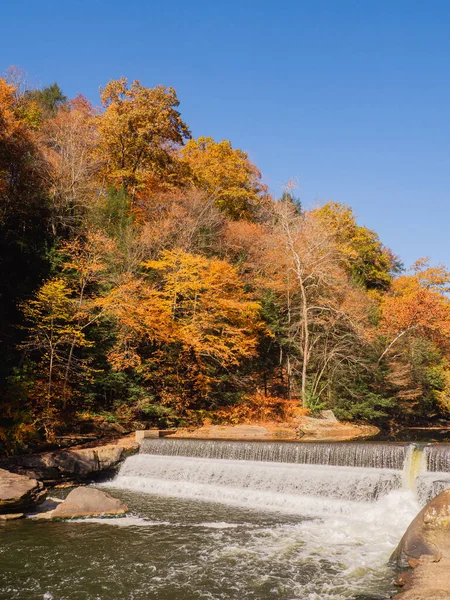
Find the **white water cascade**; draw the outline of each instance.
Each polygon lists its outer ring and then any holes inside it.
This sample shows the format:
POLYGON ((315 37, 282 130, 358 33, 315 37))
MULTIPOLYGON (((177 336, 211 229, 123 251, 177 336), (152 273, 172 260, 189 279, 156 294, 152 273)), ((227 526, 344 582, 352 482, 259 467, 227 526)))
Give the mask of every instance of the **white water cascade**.
POLYGON ((143 441, 140 453, 127 459, 111 486, 166 496, 203 500, 244 507, 312 516, 319 516, 329 512, 353 515, 357 512, 367 511, 367 503, 375 504, 388 495, 407 496, 410 501, 422 504, 445 488, 450 487, 450 447, 369 443, 316 443, 248 442, 198 440, 158 439, 143 441))
MULTIPOLYGON (((424 503, 445 488, 450 488, 450 447, 416 444, 260 442, 165 439, 144 440, 139 454, 126 459, 115 479, 106 485, 136 493, 152 504, 165 520, 177 506, 181 514, 199 514, 195 527, 204 528, 201 543, 212 544, 206 555, 218 573, 231 561, 232 569, 223 579, 225 588, 236 579, 236 593, 229 598, 247 597, 248 590, 279 568, 283 575, 263 598, 272 597, 272 589, 287 588, 280 597, 298 600, 339 600, 359 597, 388 598, 393 592, 391 584, 394 575, 388 564, 388 559, 409 524, 424 503), (237 579, 234 574, 237 568, 242 568, 237 579)), ((133 527, 149 527, 155 524, 132 515, 123 521, 133 527)), ((210 598, 228 598, 222 586, 220 592, 210 598)), ((181 518, 175 527, 187 527, 181 518)))

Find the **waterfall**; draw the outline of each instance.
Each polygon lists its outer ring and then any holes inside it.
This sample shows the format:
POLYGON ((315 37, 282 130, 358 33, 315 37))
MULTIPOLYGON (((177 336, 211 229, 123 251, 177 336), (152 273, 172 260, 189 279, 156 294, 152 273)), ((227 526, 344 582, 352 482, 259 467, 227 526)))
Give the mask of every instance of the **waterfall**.
POLYGON ((450 447, 434 447, 418 444, 261 442, 172 439, 144 439, 139 454, 126 459, 111 486, 170 497, 217 502, 236 506, 314 516, 330 513, 349 515, 366 510, 366 506, 400 494, 422 504, 442 489, 450 487, 450 475, 445 471, 450 463, 450 447))
POLYGON ((405 461, 406 450, 404 445, 398 444, 368 443, 339 442, 335 443, 325 443, 234 441, 185 439, 163 439, 145 439, 141 445, 140 452, 146 454, 170 456, 201 457, 200 458, 290 463, 321 465, 359 467, 402 470, 405 461))
POLYGON ((402 474, 403 486, 407 488, 412 488, 415 486, 417 477, 418 477, 427 471, 427 456, 423 445, 415 444, 407 444, 406 449, 404 463, 402 469, 402 474))

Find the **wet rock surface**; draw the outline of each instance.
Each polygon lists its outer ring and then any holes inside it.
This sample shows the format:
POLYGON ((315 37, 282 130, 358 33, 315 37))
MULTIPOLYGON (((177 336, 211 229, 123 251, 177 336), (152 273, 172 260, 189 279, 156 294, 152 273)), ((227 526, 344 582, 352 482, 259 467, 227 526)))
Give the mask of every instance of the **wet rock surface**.
POLYGON ((399 583, 402 587, 402 591, 395 596, 395 600, 419 600, 450 599, 450 490, 446 490, 429 502, 419 513, 409 526, 392 557, 392 559, 399 568, 411 567, 413 569, 402 573, 399 577, 399 583))
POLYGON ((40 502, 44 500, 46 493, 42 484, 38 480, 34 479, 2 469, 0 469, 0 513, 11 515, 15 514, 17 519, 24 511, 31 509, 40 502))
POLYGON ((185 429, 178 430, 175 434, 167 437, 181 438, 185 437, 197 439, 226 439, 230 440, 235 439, 239 440, 246 439, 256 439, 254 440, 270 439, 271 435, 269 431, 266 427, 255 425, 206 425, 195 430, 185 429))

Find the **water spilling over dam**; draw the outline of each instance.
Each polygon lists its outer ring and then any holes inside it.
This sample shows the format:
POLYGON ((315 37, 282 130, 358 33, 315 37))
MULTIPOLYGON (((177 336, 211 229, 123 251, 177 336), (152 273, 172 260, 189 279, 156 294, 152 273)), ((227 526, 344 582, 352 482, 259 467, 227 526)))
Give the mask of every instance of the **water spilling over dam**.
POLYGON ((139 455, 127 459, 114 483, 119 487, 170 496, 202 499, 242 506, 314 515, 331 510, 343 513, 362 509, 361 503, 376 501, 396 490, 411 490, 415 499, 422 504, 450 485, 450 447, 412 444, 354 443, 300 443, 154 439, 144 441, 139 455))
POLYGON ((387 600, 394 594, 394 573, 387 560, 427 496, 437 493, 442 486, 449 487, 449 447, 444 445, 359 443, 312 444, 300 443, 185 440, 167 439, 145 440, 138 455, 127 458, 115 478, 103 484, 130 506, 130 514, 124 518, 86 519, 38 524, 25 519, 3 529, 0 547, 0 600, 95 598, 99 600, 142 598, 149 600, 203 600, 347 600, 366 599, 387 600))
POLYGON ((388 565, 388 559, 410 522, 427 500, 450 486, 450 446, 426 444, 369 443, 313 443, 170 439, 145 439, 138 454, 127 459, 115 479, 106 485, 154 499, 155 504, 181 502, 187 507, 198 506, 200 511, 223 510, 228 516, 224 523, 216 522, 214 527, 233 527, 233 519, 244 510, 257 520, 274 519, 273 524, 265 528, 262 537, 255 532, 220 549, 220 557, 240 556, 228 575, 233 578, 237 563, 243 565, 236 594, 218 593, 213 598, 249 597, 250 581, 263 577, 276 563, 283 573, 289 573, 289 592, 279 581, 257 597, 271 599, 275 590, 284 599, 318 600, 362 597, 389 598, 393 592, 392 582, 394 574, 388 565), (290 569, 297 559, 297 570, 290 569), (282 524, 287 520, 296 526, 282 524))

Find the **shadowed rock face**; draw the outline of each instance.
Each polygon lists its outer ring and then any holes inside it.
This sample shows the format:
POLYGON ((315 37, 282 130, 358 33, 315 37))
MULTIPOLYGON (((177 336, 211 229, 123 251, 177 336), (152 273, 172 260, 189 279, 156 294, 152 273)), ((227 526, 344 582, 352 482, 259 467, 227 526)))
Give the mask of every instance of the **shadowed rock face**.
POLYGON ((128 511, 128 507, 119 500, 100 490, 94 488, 84 487, 80 487, 72 490, 64 501, 58 504, 54 510, 40 514, 34 515, 38 518, 53 519, 64 519, 101 516, 122 515, 128 511))
POLYGON ((43 500, 46 494, 42 484, 36 480, 1 469, 0 470, 0 513, 4 514, 21 513, 31 508, 43 500))
POLYGON ((2 465, 13 471, 41 480, 48 485, 52 485, 65 481, 81 481, 96 474, 103 472, 116 466, 125 458, 138 450, 139 446, 132 437, 120 439, 115 443, 86 448, 74 448, 66 450, 29 455, 17 456, 4 460, 2 465))
POLYGON ((395 600, 435 600, 450 599, 450 490, 446 490, 440 494, 426 505, 412 522, 405 533, 392 557, 398 567, 403 568, 412 566, 413 570, 404 574, 399 577, 400 583, 404 587, 401 593, 395 596, 395 600))

